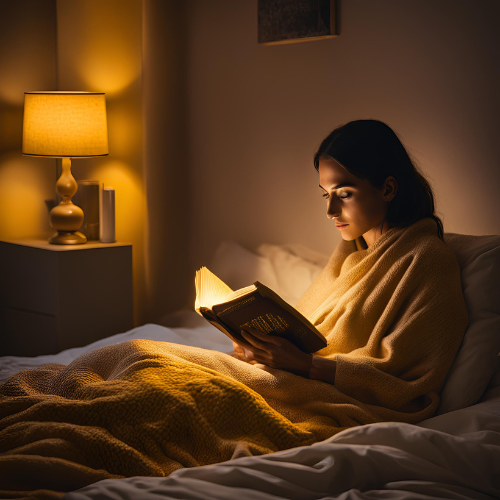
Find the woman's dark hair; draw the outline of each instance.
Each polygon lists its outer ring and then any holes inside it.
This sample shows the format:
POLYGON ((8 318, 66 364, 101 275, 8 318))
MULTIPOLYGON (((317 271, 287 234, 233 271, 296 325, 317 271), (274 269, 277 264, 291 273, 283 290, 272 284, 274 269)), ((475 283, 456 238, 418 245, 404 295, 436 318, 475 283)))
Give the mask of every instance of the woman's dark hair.
POLYGON ((420 172, 396 134, 387 124, 377 120, 355 120, 333 130, 322 142, 314 156, 314 166, 319 172, 319 160, 334 159, 351 174, 362 179, 366 179, 375 187, 380 189, 388 176, 392 176, 396 179, 398 188, 395 196, 388 204, 386 219, 391 227, 406 227, 421 219, 428 217, 433 218, 437 224, 438 236, 443 240, 443 224, 440 218, 434 214, 435 208, 433 191, 429 183, 420 172))

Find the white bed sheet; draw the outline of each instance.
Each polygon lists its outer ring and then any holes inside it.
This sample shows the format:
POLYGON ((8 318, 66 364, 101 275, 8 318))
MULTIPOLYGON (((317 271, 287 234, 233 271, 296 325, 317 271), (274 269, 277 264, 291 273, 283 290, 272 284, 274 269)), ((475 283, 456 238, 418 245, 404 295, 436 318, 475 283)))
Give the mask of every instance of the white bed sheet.
MULTIPOLYGON (((423 421, 417 426, 393 422, 373 424, 348 429, 320 443, 257 457, 248 457, 203 467, 178 470, 166 478, 140 477, 101 481, 64 496, 64 500, 110 499, 145 500, 172 499, 240 499, 259 500, 295 499, 427 499, 483 499, 500 498, 500 386, 489 390, 478 404, 423 421)), ((35 367, 45 363, 69 363, 83 352, 126 340, 142 338, 172 342, 228 352, 232 350, 232 341, 190 310, 173 316, 172 323, 184 326, 172 328, 149 324, 106 338, 84 347, 67 350, 55 355, 26 358, 9 356, 0 358, 0 382, 20 370, 35 367)))
POLYGON ((172 321, 185 326, 173 328, 152 324, 147 324, 133 329, 129 331, 111 336, 82 347, 69 349, 53 355, 45 355, 33 357, 0 356, 0 383, 20 370, 32 368, 48 363, 57 363, 66 365, 70 363, 80 355, 84 353, 101 347, 134 339, 146 339, 171 342, 184 345, 190 345, 222 352, 228 352, 233 350, 233 345, 231 340, 218 330, 208 323, 194 311, 180 311, 172 317, 172 321))

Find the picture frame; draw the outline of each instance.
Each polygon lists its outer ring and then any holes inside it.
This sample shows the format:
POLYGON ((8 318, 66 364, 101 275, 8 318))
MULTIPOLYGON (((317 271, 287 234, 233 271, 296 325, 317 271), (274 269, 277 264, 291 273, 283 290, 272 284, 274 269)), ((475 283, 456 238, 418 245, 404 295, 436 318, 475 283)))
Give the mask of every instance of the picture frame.
POLYGON ((258 0, 258 44, 263 45, 270 45, 285 44, 324 39, 338 37, 337 0, 258 0))

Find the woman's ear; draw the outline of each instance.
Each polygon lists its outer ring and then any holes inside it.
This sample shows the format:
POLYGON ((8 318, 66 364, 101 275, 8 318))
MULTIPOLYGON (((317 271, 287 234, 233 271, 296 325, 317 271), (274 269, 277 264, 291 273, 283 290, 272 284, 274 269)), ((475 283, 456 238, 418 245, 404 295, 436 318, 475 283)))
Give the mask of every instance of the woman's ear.
POLYGON ((383 198, 388 202, 392 200, 396 194, 398 189, 397 182, 395 178, 391 176, 390 176, 385 179, 383 198))

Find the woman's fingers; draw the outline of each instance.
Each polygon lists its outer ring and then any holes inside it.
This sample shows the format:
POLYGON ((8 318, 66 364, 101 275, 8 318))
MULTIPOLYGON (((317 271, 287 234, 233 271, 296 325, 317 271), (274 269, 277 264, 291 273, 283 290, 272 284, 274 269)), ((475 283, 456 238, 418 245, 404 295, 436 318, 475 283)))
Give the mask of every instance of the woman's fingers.
POLYGON ((245 352, 243 348, 239 347, 238 349, 235 349, 236 355, 242 358, 245 358, 245 352))
POLYGON ((244 340, 240 340, 239 343, 239 347, 248 350, 254 350, 256 349, 254 345, 249 342, 244 340))
POLYGON ((241 330, 242 339, 238 339, 237 343, 233 341, 234 348, 242 360, 250 362, 256 362, 265 364, 269 364, 282 348, 283 340, 285 339, 270 336, 252 328, 246 328, 241 330))
POLYGON ((259 351, 267 353, 265 354, 270 354, 270 348, 272 345, 267 344, 264 342, 262 342, 247 332, 243 331, 242 332, 242 336, 247 340, 251 347, 250 350, 255 351, 259 351))
POLYGON ((238 345, 236 349, 235 347, 235 352, 237 353, 237 357, 244 361, 249 361, 251 358, 246 355, 251 351, 247 351, 242 347, 238 345))
POLYGON ((259 349, 253 345, 248 342, 243 341, 239 341, 239 344, 234 343, 235 350, 241 360, 254 363, 259 362, 266 358, 268 353, 259 349))
POLYGON ((245 354, 244 349, 243 351, 243 347, 242 347, 238 344, 234 344, 234 350, 239 354, 245 354))
POLYGON ((308 377, 311 367, 312 356, 302 351, 296 346, 285 338, 267 335, 257 330, 249 328, 241 329, 241 339, 234 343, 235 351, 239 353, 240 359, 251 364, 261 364, 270 368, 285 370, 300 376, 308 377))
POLYGON ((274 344, 278 346, 281 346, 282 340, 281 338, 263 333, 261 331, 251 328, 248 327, 244 329, 243 328, 242 332, 248 332, 254 337, 266 343, 269 343, 274 344))

